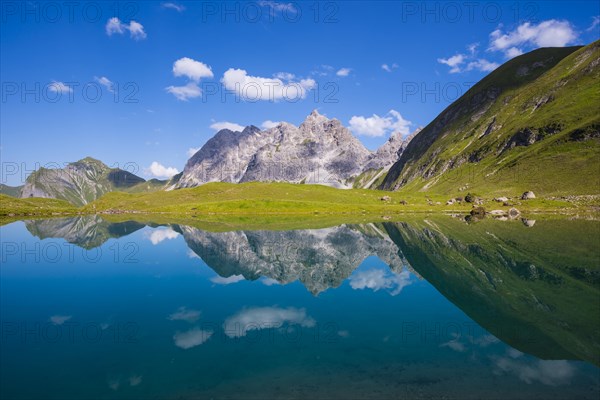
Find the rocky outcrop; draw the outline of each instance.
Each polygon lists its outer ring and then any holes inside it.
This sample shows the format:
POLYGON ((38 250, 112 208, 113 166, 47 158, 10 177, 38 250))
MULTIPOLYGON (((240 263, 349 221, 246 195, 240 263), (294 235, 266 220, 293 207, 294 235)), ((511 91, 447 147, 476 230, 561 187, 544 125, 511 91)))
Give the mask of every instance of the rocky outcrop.
POLYGON ((235 183, 252 181, 321 184, 341 188, 352 188, 354 179, 366 171, 373 170, 387 170, 396 160, 414 134, 404 140, 399 134, 393 134, 385 144, 375 152, 368 151, 356 137, 336 119, 330 119, 315 110, 297 127, 284 121, 271 129, 262 131, 254 126, 248 126, 241 133, 225 129, 220 131, 189 159, 179 180, 174 184, 173 188, 193 187, 210 182, 231 182, 235 183))

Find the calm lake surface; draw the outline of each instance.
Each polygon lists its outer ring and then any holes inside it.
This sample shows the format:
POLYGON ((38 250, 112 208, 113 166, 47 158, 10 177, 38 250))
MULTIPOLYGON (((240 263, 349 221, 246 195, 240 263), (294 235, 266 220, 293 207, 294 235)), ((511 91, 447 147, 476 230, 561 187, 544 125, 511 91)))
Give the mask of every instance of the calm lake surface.
POLYGON ((1 315, 0 395, 1 399, 273 399, 491 398, 496 399, 599 399, 600 391, 600 222, 581 220, 549 219, 505 221, 487 220, 468 224, 461 218, 440 216, 412 218, 404 222, 349 225, 307 230, 248 231, 188 225, 109 221, 94 217, 16 222, 1 227, 0 309, 1 315))

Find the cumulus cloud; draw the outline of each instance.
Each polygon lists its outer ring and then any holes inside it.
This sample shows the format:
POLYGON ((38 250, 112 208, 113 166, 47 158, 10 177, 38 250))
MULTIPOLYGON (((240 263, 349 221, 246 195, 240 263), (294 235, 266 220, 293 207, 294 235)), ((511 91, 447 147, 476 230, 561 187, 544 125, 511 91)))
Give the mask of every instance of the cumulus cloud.
POLYGON ((167 9, 171 9, 175 10, 180 13, 182 12, 186 9, 185 6, 178 4, 174 2, 163 2, 161 5, 161 7, 167 9))
POLYGON ((150 165, 150 167, 146 169, 146 173, 155 177, 160 178, 169 178, 175 175, 179 172, 176 168, 172 167, 166 167, 159 163, 155 161, 150 165))
POLYGON ((194 154, 200 150, 200 147, 196 148, 190 147, 187 151, 187 155, 188 157, 192 157, 194 154))
POLYGON ((394 63, 390 65, 383 63, 381 66, 382 69, 388 72, 392 72, 392 70, 398 68, 398 64, 394 63))
POLYGON ((190 82, 184 86, 170 86, 164 89, 168 92, 172 94, 179 100, 183 101, 187 101, 191 98, 195 98, 200 96, 203 93, 197 83, 193 82, 190 82))
POLYGON ((203 330, 199 328, 194 328, 188 331, 180 332, 176 332, 173 338, 176 346, 186 350, 200 345, 205 342, 212 336, 213 332, 209 330, 203 330))
POLYGON ((336 75, 342 77, 346 77, 350 74, 351 70, 350 68, 340 68, 336 73, 336 75))
POLYGON ((505 33, 500 28, 493 31, 490 35, 490 43, 489 50, 494 51, 502 51, 508 59, 511 56, 523 51, 523 47, 533 48, 544 47, 563 47, 573 42, 578 36, 571 24, 567 21, 563 21, 552 19, 535 24, 530 22, 526 22, 518 26, 515 30, 505 33))
POLYGON ((287 308, 271 307, 257 307, 243 310, 225 320, 223 327, 225 334, 231 338, 245 337, 248 331, 275 328, 281 328, 284 324, 291 325, 298 325, 304 327, 315 327, 315 320, 306 314, 306 310, 292 307, 287 308))
POLYGON ((381 269, 370 269, 372 270, 361 271, 354 273, 349 280, 351 287, 356 290, 370 289, 374 291, 384 290, 388 290, 391 295, 394 296, 400 293, 403 288, 411 284, 411 279, 409 271, 403 271, 397 274, 381 269))
POLYGON ((456 73, 461 72, 461 66, 465 61, 465 55, 463 54, 455 54, 455 55, 445 59, 443 58, 438 58, 437 61, 442 64, 448 65, 451 68, 449 72, 452 73, 456 73))
POLYGON ((276 127, 281 122, 277 121, 266 120, 261 124, 261 128, 266 129, 270 129, 276 127))
POLYGON ((52 81, 52 82, 48 87, 49 90, 56 93, 65 94, 73 92, 72 88, 64 83, 59 81, 52 81))
POLYGON ((245 278, 241 275, 233 275, 229 277, 223 277, 219 276, 213 277, 209 280, 212 282, 216 284, 223 285, 227 285, 236 283, 245 280, 245 278))
POLYGON ((468 71, 472 70, 476 70, 485 72, 489 72, 494 70, 498 68, 499 64, 483 59, 478 59, 476 60, 468 63, 466 70, 468 71))
POLYGON ((437 61, 450 67, 449 73, 457 73, 474 70, 484 72, 489 72, 497 68, 499 64, 490 61, 483 58, 477 58, 477 50, 478 44, 476 43, 467 46, 468 54, 458 53, 448 58, 438 58, 437 61))
POLYGON ((72 316, 60 315, 55 315, 50 317, 50 322, 55 325, 61 325, 63 324, 72 318, 72 316))
POLYGON ((390 132, 398 132, 404 135, 409 135, 409 127, 412 123, 404 119, 398 111, 391 110, 384 116, 379 116, 374 113, 371 117, 357 116, 353 116, 349 122, 349 129, 358 135, 373 137, 380 137, 390 132))
POLYGON ((173 321, 183 321, 191 323, 196 322, 200 318, 201 312, 197 310, 192 309, 188 309, 185 307, 179 307, 176 312, 173 313, 168 316, 167 319, 173 321))
POLYGON ((201 96, 202 91, 198 84, 202 78, 213 78, 214 76, 211 67, 199 61, 187 57, 183 57, 175 61, 172 68, 173 75, 176 77, 186 77, 190 80, 185 86, 169 86, 164 89, 168 92, 172 94, 179 100, 184 101, 201 96))
POLYGON ((103 86, 110 92, 114 92, 114 83, 111 81, 106 77, 102 76, 103 77, 94 77, 94 80, 103 86))
POLYGON ((148 238, 154 246, 160 243, 165 240, 170 240, 176 238, 179 234, 171 229, 169 228, 160 228, 153 230, 148 236, 148 238))
POLYGON ((244 126, 240 125, 239 124, 225 121, 219 121, 221 122, 216 122, 210 125, 210 128, 216 131, 219 131, 223 129, 228 129, 232 131, 235 131, 240 132, 244 130, 244 126))
POLYGON ((177 77, 184 76, 198 83, 201 78, 211 78, 214 76, 212 72, 211 67, 201 62, 187 57, 183 57, 175 61, 173 65, 173 74, 177 77))
POLYGON ((295 101, 305 98, 308 91, 314 88, 317 83, 312 79, 301 79, 297 81, 284 81, 279 78, 267 78, 248 75, 247 70, 230 68, 224 74, 221 81, 227 90, 234 92, 241 98, 247 101, 256 101, 260 100, 267 101, 277 101, 283 99, 290 101, 295 101))
POLYGON ((111 36, 114 34, 123 34, 127 31, 129 32, 132 39, 137 40, 145 39, 147 35, 144 29, 143 25, 133 20, 131 20, 129 24, 123 23, 118 17, 113 17, 108 20, 105 27, 107 35, 111 36))

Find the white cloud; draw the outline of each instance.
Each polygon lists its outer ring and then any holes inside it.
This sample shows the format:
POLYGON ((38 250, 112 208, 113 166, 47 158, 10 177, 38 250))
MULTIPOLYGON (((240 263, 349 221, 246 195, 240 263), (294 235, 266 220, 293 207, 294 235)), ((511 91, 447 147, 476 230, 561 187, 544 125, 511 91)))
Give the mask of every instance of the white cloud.
POLYGON ((192 59, 187 57, 183 57, 175 61, 173 65, 173 73, 175 77, 184 76, 194 81, 198 83, 201 78, 211 78, 214 76, 210 66, 198 61, 192 59))
POLYGON ((184 332, 177 332, 173 337, 176 346, 186 350, 200 345, 205 342, 212 336, 213 332, 209 330, 202 330, 199 328, 194 328, 184 332))
POLYGON ((457 73, 475 70, 485 72, 490 72, 497 68, 500 65, 482 58, 476 58, 478 43, 475 43, 467 46, 468 54, 464 54, 458 53, 448 58, 438 58, 438 62, 446 65, 450 67, 449 73, 457 73), (466 68, 464 65, 466 62, 466 68))
POLYGON ((257 3, 262 7, 268 7, 275 11, 284 12, 291 12, 296 13, 297 11, 293 4, 291 3, 286 3, 271 1, 266 1, 262 0, 257 3))
POLYGON ((462 352, 466 351, 466 345, 457 340, 459 339, 457 338, 454 339, 449 341, 441 344, 440 347, 448 347, 453 350, 457 352, 462 352))
POLYGON ((295 101, 305 98, 308 91, 314 88, 317 83, 312 79, 302 79, 298 81, 284 81, 278 78, 268 78, 252 76, 248 75, 246 70, 230 68, 224 74, 221 80, 227 90, 233 91, 244 100, 253 101, 263 100, 268 101, 275 101, 283 99, 290 101, 295 101))
POLYGON ((193 98, 199 97, 202 93, 200 87, 194 82, 190 82, 184 86, 170 86, 164 89, 168 92, 172 94, 179 100, 184 101, 188 101, 188 99, 193 98))
POLYGON ((592 31, 599 25, 600 25, 600 16, 593 16, 592 19, 592 23, 586 30, 587 32, 591 32, 592 31))
POLYGON ((262 277, 260 280, 264 285, 269 286, 277 285, 281 285, 282 284, 278 281, 272 278, 266 277, 262 277))
POLYGON ((169 178, 175 175, 179 172, 176 168, 172 167, 166 167, 159 163, 155 161, 145 170, 148 174, 158 178, 169 178))
POLYGON ((241 275, 233 275, 229 277, 225 277, 217 276, 211 278, 210 281, 216 284, 223 285, 227 285, 236 283, 245 280, 245 278, 241 275))
POLYGON ((193 250, 189 249, 188 249, 187 253, 186 253, 188 257, 192 259, 196 258, 197 259, 201 259, 199 255, 194 252, 193 250))
POLYGON ((284 324, 293 325, 299 325, 303 327, 315 327, 315 320, 306 314, 306 310, 291 307, 287 308, 271 307, 258 307, 243 310, 232 316, 227 318, 223 325, 224 333, 231 338, 236 338, 245 336, 248 331, 275 328, 281 328, 284 324))
POLYGON ((516 375, 519 379, 528 384, 530 384, 536 381, 549 386, 556 386, 570 383, 576 372, 576 368, 569 361, 563 360, 530 360, 517 353, 513 353, 506 357, 500 357, 494 360, 498 372, 509 373, 516 375))
POLYGON ((398 64, 394 63, 391 65, 385 64, 385 63, 381 65, 381 67, 382 69, 388 72, 392 72, 392 70, 398 68, 398 64))
POLYGON ((72 88, 68 86, 64 83, 59 81, 52 81, 52 82, 48 87, 49 90, 53 92, 58 93, 64 94, 73 92, 72 88))
POLYGON ((372 137, 379 137, 383 136, 389 132, 398 132, 404 135, 409 135, 409 127, 412 123, 406 120, 396 110, 391 110, 383 117, 374 114, 370 117, 354 116, 349 120, 349 127, 355 134, 372 137))
POLYGON ((240 125, 239 124, 225 121, 220 121, 222 122, 216 122, 210 125, 210 128, 216 131, 219 131, 223 129, 228 129, 232 131, 235 131, 240 132, 244 130, 244 126, 240 125))
POLYGON ((467 48, 469 52, 471 55, 475 55, 477 53, 477 49, 479 45, 479 43, 475 43, 468 45, 467 48))
POLYGON ((191 323, 195 322, 200 318, 201 312, 197 310, 192 309, 188 309, 185 307, 179 307, 176 312, 173 313, 168 316, 167 319, 173 321, 183 321, 191 323))
POLYGON ((160 5, 163 7, 163 8, 176 10, 176 11, 181 13, 182 12, 186 9, 185 6, 172 2, 165 2, 160 5))
POLYGON ((350 285, 354 290, 370 289, 374 291, 378 291, 384 289, 388 290, 392 296, 399 294, 403 288, 411 284, 410 273, 407 271, 403 271, 399 273, 392 273, 383 269, 372 269, 365 271, 360 271, 353 274, 349 279, 350 285))
POLYGON ((498 68, 499 64, 483 59, 477 59, 477 60, 470 62, 467 66, 466 70, 468 71, 473 70, 477 70, 485 72, 489 72, 494 70, 498 68))
POLYGON ((130 386, 134 387, 139 385, 140 383, 141 385, 142 379, 143 377, 140 375, 131 375, 129 379, 130 386))
POLYGON ((448 65, 451 68, 449 72, 452 73, 456 73, 461 72, 461 65, 465 62, 465 58, 466 58, 464 54, 457 54, 455 55, 450 57, 446 59, 442 58, 438 58, 437 61, 442 64, 448 65))
POLYGON ((94 80, 103 86, 110 92, 114 92, 114 83, 111 81, 106 77, 102 76, 103 77, 94 77, 94 80))
POLYGON ((187 155, 188 157, 192 157, 194 154, 200 150, 200 147, 196 148, 192 148, 192 147, 187 150, 187 155))
POLYGON ((526 22, 518 26, 515 30, 505 33, 499 28, 494 31, 490 34, 490 43, 489 50, 496 51, 503 51, 506 57, 516 54, 517 50, 521 52, 524 45, 530 48, 547 47, 563 47, 577 39, 577 34, 574 29, 568 21, 561 21, 552 19, 543 21, 536 25, 530 22, 526 22))
POLYGON ((275 127, 281 122, 277 121, 265 120, 261 125, 262 128, 265 129, 270 129, 275 127))
POLYGON ((111 36, 114 34, 123 34, 128 30, 132 39, 139 40, 144 39, 148 36, 144 30, 143 25, 133 20, 131 20, 129 24, 123 23, 118 17, 113 17, 108 20, 105 27, 107 35, 111 36))
POLYGON ((513 58, 523 54, 523 51, 520 49, 516 47, 512 47, 505 50, 505 54, 507 58, 513 58))
POLYGON ((342 77, 346 77, 350 74, 351 70, 350 68, 340 68, 336 73, 336 75, 342 77))
POLYGON ((55 315, 50 317, 50 321, 55 325, 61 325, 63 324, 72 318, 72 316, 59 315, 55 315))
POLYGON ((154 229, 148 236, 148 238, 154 246, 160 243, 165 240, 170 240, 176 238, 179 234, 171 229, 169 228, 164 228, 160 229, 154 229))
POLYGON ((295 75, 291 73, 285 72, 279 72, 275 74, 274 73, 274 77, 285 81, 289 81, 295 79, 295 75))

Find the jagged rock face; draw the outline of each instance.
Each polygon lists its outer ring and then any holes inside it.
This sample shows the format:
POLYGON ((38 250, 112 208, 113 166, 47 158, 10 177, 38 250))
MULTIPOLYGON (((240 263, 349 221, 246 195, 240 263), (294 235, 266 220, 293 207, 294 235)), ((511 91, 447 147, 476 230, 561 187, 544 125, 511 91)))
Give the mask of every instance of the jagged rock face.
POLYGON ((280 231, 242 231, 211 233, 187 226, 175 226, 174 229, 182 233, 189 248, 222 277, 241 275, 251 280, 264 276, 285 284, 299 279, 311 293, 317 294, 329 288, 339 286, 368 256, 375 255, 390 266, 391 271, 398 272, 410 267, 395 245, 381 228, 371 224, 366 226, 339 226, 333 228, 314 230, 280 231))
POLYGON ((369 158, 369 159, 363 168, 363 172, 371 169, 390 168, 397 160, 410 142, 422 129, 418 128, 411 134, 404 139, 400 133, 392 133, 387 141, 374 153, 369 158))
POLYGON ((55 169, 41 168, 30 175, 22 189, 21 198, 34 197, 63 199, 75 205, 84 205, 117 188, 121 189, 133 186, 145 180, 127 171, 110 168, 100 161, 88 157, 79 161, 68 164, 65 168, 55 169))
POLYGON ((360 173, 371 154, 338 120, 327 118, 314 110, 299 127, 286 123, 281 123, 276 127, 263 131, 251 125, 240 132, 221 130, 210 140, 188 161, 176 188, 191 187, 210 182, 281 181, 295 183, 314 183, 343 188, 350 187, 348 180, 360 173))

